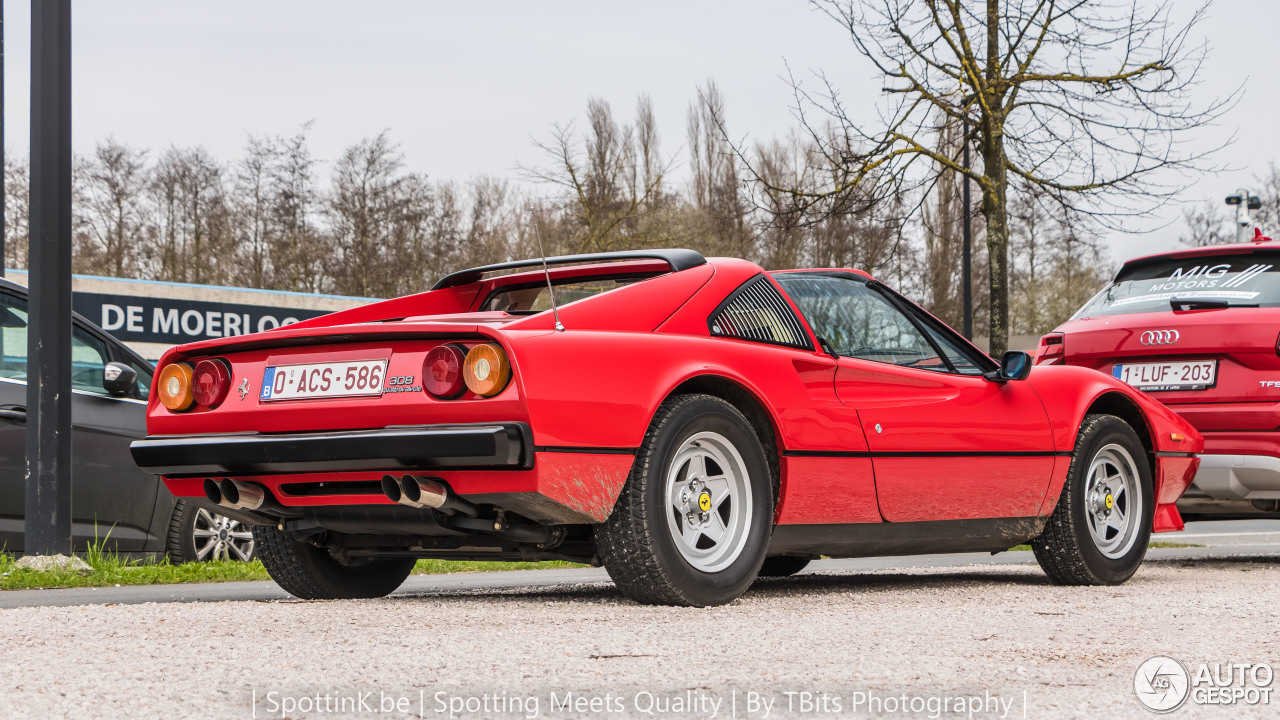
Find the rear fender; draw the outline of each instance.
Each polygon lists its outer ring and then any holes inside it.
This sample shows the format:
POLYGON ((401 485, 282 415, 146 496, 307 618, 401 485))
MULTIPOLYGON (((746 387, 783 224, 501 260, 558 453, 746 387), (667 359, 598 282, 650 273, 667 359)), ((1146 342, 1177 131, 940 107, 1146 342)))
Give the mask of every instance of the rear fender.
POLYGON ((857 452, 868 450, 858 422, 834 396, 834 361, 823 355, 755 343, 707 336, 572 331, 513 337, 512 344, 536 445, 563 448, 625 450, 633 452, 642 444, 653 416, 668 397, 679 392, 710 392, 740 407, 765 440, 766 449, 780 456, 782 450, 857 452), (748 400, 760 409, 751 413, 748 400))

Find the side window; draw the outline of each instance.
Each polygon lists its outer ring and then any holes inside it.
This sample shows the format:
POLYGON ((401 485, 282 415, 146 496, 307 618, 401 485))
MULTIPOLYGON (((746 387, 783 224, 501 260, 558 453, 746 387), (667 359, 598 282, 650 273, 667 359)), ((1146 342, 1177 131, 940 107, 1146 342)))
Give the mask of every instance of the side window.
POLYGON ((737 338, 762 343, 812 350, 812 345, 805 330, 785 299, 765 276, 759 275, 745 283, 731 294, 711 315, 708 320, 709 330, 713 336, 737 338))
POLYGON ((950 368, 915 325, 883 296, 863 283, 853 279, 826 275, 782 274, 777 279, 799 307, 815 333, 827 341, 838 355, 911 367, 949 372, 950 368))
POLYGON ((106 391, 103 386, 103 374, 108 355, 105 343, 78 326, 73 326, 71 354, 72 371, 71 378, 71 386, 73 390, 79 390, 106 395, 106 391))
MULTIPOLYGON (((19 298, 5 294, 0 294, 0 378, 27 381, 27 332, 28 316, 26 302, 19 298)), ((103 384, 103 372, 108 356, 106 344, 79 326, 73 326, 71 356, 72 369, 71 384, 73 389, 102 394, 106 394, 103 384)), ((138 374, 140 397, 146 400, 152 375, 151 370, 143 365, 130 362, 138 374)))
POLYGON ((26 303, 18 298, 7 294, 0 294, 0 378, 25 381, 27 373, 27 327, 28 317, 26 303))
POLYGON ((934 341, 939 346, 955 368, 957 373, 965 375, 981 375, 985 372, 984 368, 980 367, 971 356, 969 352, 964 351, 947 336, 933 327, 931 323, 923 323, 934 341))

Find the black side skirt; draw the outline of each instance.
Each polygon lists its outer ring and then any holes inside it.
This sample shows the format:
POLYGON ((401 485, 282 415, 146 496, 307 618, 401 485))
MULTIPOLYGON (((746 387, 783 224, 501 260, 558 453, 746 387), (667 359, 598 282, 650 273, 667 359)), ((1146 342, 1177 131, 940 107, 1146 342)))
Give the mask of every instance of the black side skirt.
POLYGON ((779 525, 774 528, 768 552, 772 555, 824 555, 834 557, 859 557, 971 552, 998 552, 1026 542, 1039 535, 1048 519, 1044 517, 932 521, 897 523, 889 522, 873 523, 804 525, 779 525))

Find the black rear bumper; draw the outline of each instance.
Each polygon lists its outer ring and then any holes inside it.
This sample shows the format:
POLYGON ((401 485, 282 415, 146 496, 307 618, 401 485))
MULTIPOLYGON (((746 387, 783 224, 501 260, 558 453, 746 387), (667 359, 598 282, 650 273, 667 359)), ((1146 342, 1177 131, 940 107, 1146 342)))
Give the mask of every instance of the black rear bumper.
POLYGON ((433 425, 316 433, 177 436, 156 436, 132 442, 131 449, 135 462, 146 472, 171 477, 274 474, 329 471, 476 468, 503 468, 516 469, 532 467, 533 447, 529 426, 523 422, 480 425, 433 425))

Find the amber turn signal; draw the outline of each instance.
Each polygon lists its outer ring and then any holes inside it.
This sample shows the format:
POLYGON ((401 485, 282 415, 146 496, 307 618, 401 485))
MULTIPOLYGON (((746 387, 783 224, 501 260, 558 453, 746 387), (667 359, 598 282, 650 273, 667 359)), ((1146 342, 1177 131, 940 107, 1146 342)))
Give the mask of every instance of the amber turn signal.
POLYGON ((195 402, 192 379, 193 373, 192 367, 184 363, 173 363, 165 367, 160 373, 157 385, 160 401, 169 411, 180 412, 190 409, 195 402))
POLYGON ((473 347, 468 353, 463 364, 463 375, 466 386, 471 392, 486 397, 491 397, 501 392, 506 386, 510 378, 511 372, 509 361, 501 347, 495 344, 487 343, 473 347))

